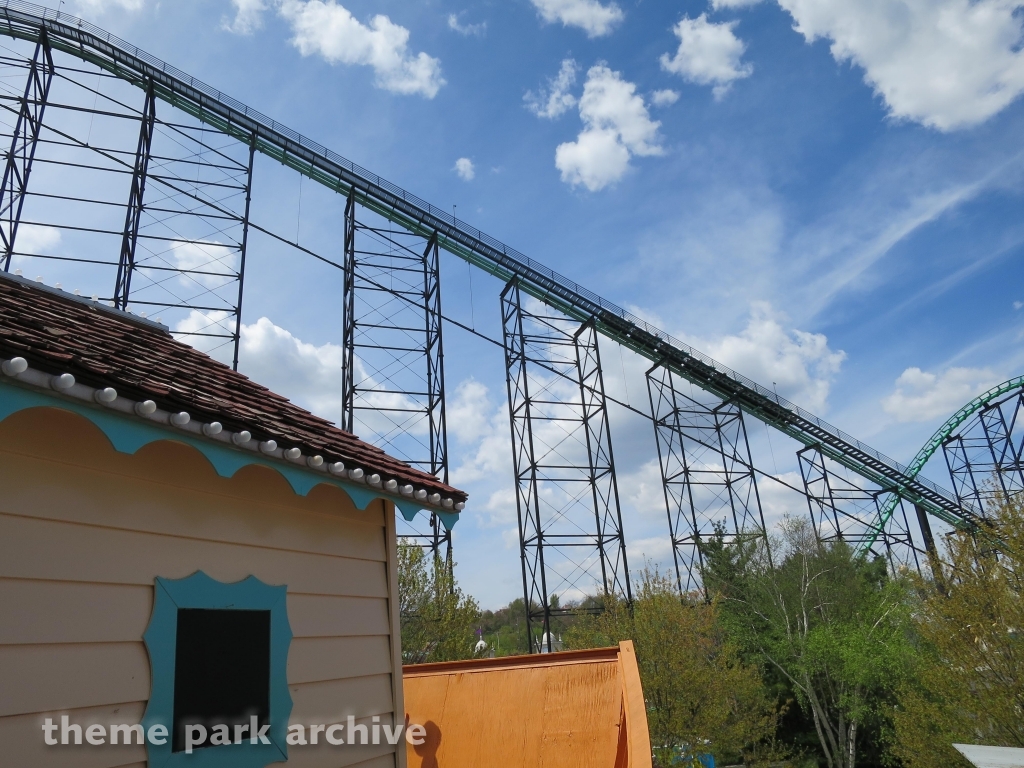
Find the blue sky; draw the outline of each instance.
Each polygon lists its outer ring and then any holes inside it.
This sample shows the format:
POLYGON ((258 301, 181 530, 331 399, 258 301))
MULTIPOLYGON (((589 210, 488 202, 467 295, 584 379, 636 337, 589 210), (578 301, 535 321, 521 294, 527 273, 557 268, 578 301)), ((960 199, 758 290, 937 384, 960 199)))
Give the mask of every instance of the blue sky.
MULTIPOLYGON (((458 216, 796 401, 897 459, 907 461, 937 426, 963 402, 1024 368, 1024 144, 1023 2, 1012 0, 705 0, 681 2, 570 0, 422 0, 79 0, 63 6, 440 206, 457 206, 458 216)), ((446 336, 454 477, 473 497, 455 533, 459 577, 487 608, 503 604, 521 591, 500 350, 452 330, 446 336)), ((273 264, 256 256, 246 300, 243 370, 324 415, 337 418, 341 283, 305 263, 273 264)), ((622 413, 612 416, 631 557, 664 563, 668 550, 649 427, 622 413)), ((326 250, 336 249, 337 201, 306 186, 300 213, 297 177, 259 165, 255 182, 260 215, 305 232, 326 250)), ((466 265, 444 261, 444 306, 451 315, 495 336, 500 331, 496 281, 476 272, 470 296, 466 265)), ((609 389, 630 402, 644 404, 643 362, 603 347, 609 389)), ((751 426, 755 452, 767 447, 779 475, 793 471, 792 449, 751 426)), ((766 491, 769 516, 802 510, 766 491)), ((944 470, 928 468, 946 486, 944 470)))

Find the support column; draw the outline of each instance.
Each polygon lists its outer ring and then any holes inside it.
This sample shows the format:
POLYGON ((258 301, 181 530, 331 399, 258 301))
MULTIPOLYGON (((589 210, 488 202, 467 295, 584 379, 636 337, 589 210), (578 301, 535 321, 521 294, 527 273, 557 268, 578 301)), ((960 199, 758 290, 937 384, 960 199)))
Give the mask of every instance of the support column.
MULTIPOLYGON (((430 472, 447 484, 449 480, 448 448, 446 428, 444 366, 443 361, 443 338, 440 281, 440 268, 438 238, 436 231, 428 242, 423 255, 424 311, 426 335, 427 397, 427 409, 429 434, 430 472)), ((451 531, 445 528, 436 514, 431 513, 431 549, 435 557, 443 557, 449 571, 453 568, 451 531)))
POLYGON ((765 526, 742 411, 735 403, 722 401, 702 392, 698 400, 683 393, 682 389, 688 385, 664 365, 656 365, 646 373, 679 592, 683 595, 703 589, 704 543, 722 533, 726 545, 760 540, 766 543, 765 526))
POLYGON ((33 162, 43 124, 44 113, 53 76, 54 67, 49 43, 44 29, 41 35, 30 63, 27 81, 16 122, 0 188, 0 239, 3 249, 3 268, 5 272, 9 271, 33 162))
POLYGON ((133 172, 114 293, 114 302, 116 307, 123 310, 127 309, 131 287, 131 281, 135 267, 135 254, 144 202, 145 187, 156 119, 154 85, 150 82, 146 91, 145 101, 140 122, 140 131, 133 172))
POLYGON ((628 602, 632 602, 614 458, 598 341, 598 335, 594 321, 583 324, 574 336, 576 363, 582 409, 583 429, 585 433, 590 475, 589 480, 594 511, 602 579, 605 593, 624 595, 628 602))
MULTIPOLYGON (((446 420, 439 249, 436 233, 426 240, 398 229, 358 206, 353 193, 348 196, 344 217, 344 255, 342 427, 447 483, 449 468, 446 420)), ((430 515, 429 532, 399 522, 399 536, 426 547, 451 570, 452 566, 452 536, 435 513, 430 515)))
POLYGON ((935 581, 944 591, 945 588, 945 577, 928 515, 925 509, 919 505, 914 506, 925 547, 927 559, 935 581))
POLYGON ((1018 392, 1013 397, 1005 399, 993 407, 986 408, 979 413, 979 417, 987 443, 992 464, 992 479, 1004 497, 1009 498, 1024 490, 1024 466, 1022 466, 1022 451, 1024 451, 1024 436, 1019 428, 1020 421, 1024 416, 1024 393, 1018 392))
MULTIPOLYGON (((843 519, 847 515, 840 511, 832 485, 835 478, 826 465, 824 456, 818 446, 809 446, 798 451, 797 455, 812 525, 816 537, 820 542, 845 541, 843 519)), ((849 496, 850 489, 843 483, 845 493, 840 495, 849 496)))
POLYGON ((591 598, 610 595, 631 602, 631 593, 596 331, 590 322, 582 326, 547 308, 525 306, 518 281, 513 279, 501 293, 501 307, 528 644, 532 652, 558 650, 558 618, 580 610, 562 603, 591 600, 584 610, 602 610, 591 598))
POLYGON ((966 509, 974 509, 984 520, 987 516, 980 486, 973 470, 970 454, 973 447, 965 436, 963 431, 947 438, 943 443, 943 453, 956 497, 960 506, 966 509))
POLYGON ((248 164, 245 191, 245 202, 242 223, 242 234, 240 245, 238 280, 238 290, 236 306, 236 319, 234 339, 233 362, 233 370, 238 371, 240 339, 245 271, 249 228, 249 221, 252 192, 252 183, 254 160, 256 148, 256 136, 254 132, 250 139, 248 164))

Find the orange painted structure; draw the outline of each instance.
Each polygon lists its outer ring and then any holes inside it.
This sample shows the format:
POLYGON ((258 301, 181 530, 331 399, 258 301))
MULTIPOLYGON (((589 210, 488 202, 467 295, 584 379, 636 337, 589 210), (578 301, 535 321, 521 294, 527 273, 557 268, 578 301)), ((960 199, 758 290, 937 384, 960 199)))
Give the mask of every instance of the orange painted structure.
POLYGON ((420 746, 408 745, 408 768, 476 768, 487 765, 530 768, 545 766, 564 768, 652 768, 652 754, 644 700, 633 643, 628 640, 613 648, 407 666, 403 668, 405 702, 408 723, 426 726, 427 740, 420 746))

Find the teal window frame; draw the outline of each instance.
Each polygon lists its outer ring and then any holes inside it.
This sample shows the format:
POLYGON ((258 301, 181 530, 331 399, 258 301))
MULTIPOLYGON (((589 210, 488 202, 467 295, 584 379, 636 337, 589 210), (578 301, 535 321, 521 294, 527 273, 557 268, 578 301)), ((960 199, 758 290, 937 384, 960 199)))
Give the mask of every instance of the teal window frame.
POLYGON ((269 764, 288 760, 286 736, 293 703, 287 682, 287 661, 292 635, 287 613, 287 586, 269 586, 254 576, 235 583, 219 582, 200 570, 186 578, 174 580, 157 577, 154 586, 154 609, 144 639, 150 657, 152 682, 151 693, 142 724, 147 734, 152 726, 159 724, 167 728, 166 744, 152 744, 147 737, 147 755, 149 768, 263 768, 269 764), (270 727, 267 734, 270 744, 250 743, 223 745, 194 750, 191 754, 172 752, 172 737, 178 608, 234 610, 265 610, 270 612, 270 727))

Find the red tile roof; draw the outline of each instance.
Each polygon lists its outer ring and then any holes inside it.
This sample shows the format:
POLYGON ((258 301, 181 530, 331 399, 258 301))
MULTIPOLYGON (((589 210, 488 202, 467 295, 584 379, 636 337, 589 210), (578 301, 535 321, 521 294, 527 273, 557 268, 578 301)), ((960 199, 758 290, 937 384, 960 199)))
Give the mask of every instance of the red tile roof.
POLYGON ((79 382, 97 388, 114 387, 119 395, 138 401, 150 399, 166 411, 186 411, 195 419, 221 422, 227 431, 249 431, 256 440, 276 440, 283 448, 299 447, 305 455, 322 455, 327 462, 337 461, 432 490, 461 502, 467 494, 442 483, 429 474, 416 469, 305 410, 197 350, 174 339, 162 326, 52 289, 48 289, 0 272, 0 358, 24 357, 31 367, 53 374, 71 373, 79 382))

